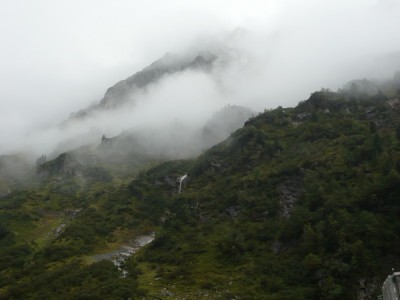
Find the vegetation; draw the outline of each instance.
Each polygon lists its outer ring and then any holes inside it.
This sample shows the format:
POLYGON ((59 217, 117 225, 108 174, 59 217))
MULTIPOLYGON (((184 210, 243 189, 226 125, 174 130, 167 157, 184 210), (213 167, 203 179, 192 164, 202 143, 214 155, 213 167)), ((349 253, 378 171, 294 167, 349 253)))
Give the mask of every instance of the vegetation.
POLYGON ((180 298, 239 299, 355 299, 357 294, 375 298, 380 294, 379 287, 391 269, 400 263, 399 248, 400 178, 400 103, 387 101, 383 96, 352 95, 324 90, 313 94, 294 108, 279 108, 265 112, 247 121, 244 127, 194 160, 166 162, 146 171, 127 183, 116 179, 103 165, 76 173, 68 172, 60 178, 59 171, 65 169, 65 156, 58 159, 64 167, 60 169, 57 161, 48 162, 41 170, 47 174, 39 187, 10 194, 0 202, 0 297, 7 299, 133 299, 145 296, 151 299, 180 298), (125 262, 129 274, 125 278, 110 261, 95 262, 92 256, 114 249, 133 237, 156 230, 155 240, 125 262), (179 195, 176 178, 187 173, 188 177, 179 195), (59 233, 54 233, 64 223, 59 233), (71 212, 80 211, 71 217, 71 212))

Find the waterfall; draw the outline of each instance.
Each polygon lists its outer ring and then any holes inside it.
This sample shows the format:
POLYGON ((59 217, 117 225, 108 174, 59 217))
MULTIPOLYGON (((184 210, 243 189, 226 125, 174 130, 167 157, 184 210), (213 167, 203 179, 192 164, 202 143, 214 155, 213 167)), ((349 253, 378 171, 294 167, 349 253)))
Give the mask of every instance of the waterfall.
POLYGON ((179 189, 178 194, 180 194, 182 189, 182 182, 187 178, 187 174, 184 175, 178 178, 179 184, 179 189))

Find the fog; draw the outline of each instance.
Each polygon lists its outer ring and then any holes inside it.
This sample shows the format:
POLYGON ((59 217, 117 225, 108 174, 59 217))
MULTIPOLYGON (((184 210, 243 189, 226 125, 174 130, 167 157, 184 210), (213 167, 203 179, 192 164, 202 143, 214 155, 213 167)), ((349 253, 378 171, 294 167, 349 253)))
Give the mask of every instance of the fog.
POLYGON ((202 1, 162 0, 139 1, 118 0, 114 1, 56 1, 0 0, 0 31, 2 38, 0 49, 0 105, 0 154, 34 150, 34 154, 50 153, 60 144, 80 135, 85 143, 100 142, 101 135, 113 136, 130 129, 164 128, 174 123, 184 124, 185 128, 200 128, 213 112, 228 104, 242 105, 258 111, 279 106, 291 106, 308 97, 310 93, 323 87, 335 90, 351 79, 362 78, 384 79, 389 77, 400 68, 400 4, 397 0, 258 1, 240 0, 202 1), (120 109, 109 112, 95 112, 91 116, 64 128, 59 126, 70 114, 100 101, 108 87, 146 67, 168 52, 183 56, 201 52, 208 51, 219 54, 211 72, 187 70, 166 76, 134 96, 135 102, 120 109))

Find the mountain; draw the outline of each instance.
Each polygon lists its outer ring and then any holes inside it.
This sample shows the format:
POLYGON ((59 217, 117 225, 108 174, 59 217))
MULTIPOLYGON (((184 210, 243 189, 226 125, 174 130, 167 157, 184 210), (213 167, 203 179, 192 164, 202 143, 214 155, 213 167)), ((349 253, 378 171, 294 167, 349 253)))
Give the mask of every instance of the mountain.
MULTIPOLYGON (((400 151, 400 102, 393 106, 393 101, 378 101, 374 99, 347 100, 340 94, 321 90, 294 108, 279 108, 262 114, 251 119, 228 139, 205 153, 192 163, 188 171, 189 178, 183 192, 175 197, 167 209, 169 213, 157 238, 138 258, 139 264, 150 271, 149 262, 158 266, 152 280, 144 280, 146 287, 153 291, 150 295, 154 297, 164 288, 177 297, 199 298, 207 294, 211 299, 220 297, 246 299, 375 299, 380 293, 380 285, 394 266, 400 264, 400 257, 396 251, 399 241, 395 236, 400 224, 397 219, 398 212, 400 151)), ((146 175, 148 190, 163 177, 166 166, 161 166, 146 175)), ((143 185, 132 181, 131 189, 134 194, 143 185)), ((169 164, 170 173, 175 170, 169 164)))
POLYGON ((104 168, 116 175, 125 176, 134 174, 144 167, 158 162, 177 159, 193 158, 215 144, 222 141, 233 132, 242 126, 247 119, 253 115, 252 111, 244 107, 233 105, 228 105, 212 115, 202 128, 193 128, 182 123, 176 122, 162 128, 146 128, 139 130, 127 130, 117 136, 111 137, 103 136, 95 145, 79 147, 61 154, 49 162, 44 161, 37 166, 40 177, 57 176, 66 176, 84 175, 83 170, 87 168, 104 168))
POLYGON ((147 67, 124 80, 118 82, 107 90, 103 98, 97 103, 76 113, 71 114, 70 119, 63 123, 65 125, 72 120, 81 119, 86 117, 97 111, 101 111, 119 108, 128 102, 131 103, 135 103, 137 95, 151 85, 156 83, 164 77, 188 70, 198 70, 208 72, 212 69, 212 64, 217 58, 214 54, 207 52, 191 55, 180 55, 168 53, 161 58, 157 60, 147 67))
MULTIPOLYGON (((105 135, 106 126, 100 125, 101 121, 95 119, 100 115, 109 122, 117 123, 121 120, 113 121, 121 111, 128 111, 124 118, 133 118, 139 114, 135 105, 136 101, 149 89, 160 83, 161 80, 190 71, 210 75, 217 60, 221 60, 223 51, 218 50, 212 52, 203 50, 178 55, 168 53, 142 70, 110 87, 98 103, 71 115, 57 130, 58 146, 38 158, 35 166, 35 159, 24 155, 0 157, 0 197, 7 196, 13 189, 26 188, 37 183, 37 179, 44 181, 54 178, 76 177, 80 180, 87 180, 91 181, 96 179, 94 169, 102 173, 105 177, 110 176, 121 178, 137 174, 141 169, 160 162, 173 159, 185 159, 195 157, 213 145, 225 139, 232 132, 241 127, 244 123, 253 113, 247 108, 230 104, 213 115, 204 116, 204 124, 194 126, 189 120, 181 121, 165 114, 163 125, 144 126, 139 123, 126 127, 122 125, 116 126, 112 136, 105 135), (130 109, 126 110, 125 105, 129 105, 130 109), (35 169, 39 178, 35 178, 35 169)), ((155 104, 152 110, 159 109, 155 104)))
MULTIPOLYGON (((192 128, 181 122, 175 122, 161 129, 143 129, 139 131, 135 130, 126 131, 121 135, 111 138, 107 138, 103 136, 99 149, 103 157, 111 155, 115 158, 116 151, 119 157, 134 156, 145 154, 150 158, 155 157, 161 160, 165 160, 189 158, 195 157, 208 148, 222 141, 238 128, 242 127, 244 123, 254 113, 249 109, 241 106, 233 105, 228 105, 213 114, 203 127, 197 128, 192 128), (135 152, 130 154, 129 151, 135 152)), ((126 162, 127 159, 121 159, 126 162)))
MULTIPOLYGON (((219 107, 218 100, 223 107, 223 96, 212 96, 222 99, 215 99, 213 103, 209 104, 209 92, 202 96, 191 95, 181 91, 186 91, 188 82, 178 83, 184 86, 172 87, 175 92, 169 96, 155 92, 158 88, 175 84, 175 80, 189 76, 202 76, 200 82, 190 81, 194 89, 193 93, 199 93, 196 89, 197 83, 201 89, 205 79, 214 91, 218 89, 218 76, 213 73, 216 63, 220 71, 221 66, 228 64, 227 50, 215 49, 211 51, 190 51, 183 54, 172 54, 168 53, 142 70, 110 87, 99 102, 77 112, 71 114, 70 118, 63 122, 59 129, 59 143, 50 156, 55 157, 65 152, 73 150, 86 145, 95 145, 103 135, 113 138, 113 149, 119 148, 118 144, 124 144, 124 149, 117 152, 123 156, 130 152, 133 145, 142 153, 153 152, 152 156, 159 156, 160 151, 164 159, 177 159, 197 155, 203 150, 224 139, 233 131, 242 126, 244 121, 251 115, 250 110, 234 105, 232 109, 225 108, 225 115, 220 115, 218 121, 207 125, 213 134, 199 136, 201 128, 208 119, 212 117, 210 107, 219 107), (187 106, 188 98, 196 102, 193 106, 205 111, 200 113, 187 106), (165 110, 164 114, 160 115, 158 110, 165 110), (191 119, 187 116, 195 115, 191 119)), ((106 150, 102 145, 101 149, 106 150)))
MULTIPOLYGON (((39 185, 25 190, 14 191, 0 201, 0 298, 5 299, 100 299, 203 299, 376 299, 380 292, 379 288, 389 272, 400 263, 398 231, 400 168, 400 106, 399 95, 380 97, 373 95, 348 96, 345 91, 335 92, 323 90, 313 94, 293 108, 278 108, 266 111, 249 119, 226 139, 195 158, 156 163, 130 177, 118 177, 104 165, 88 169, 84 163, 98 164, 90 146, 39 164, 38 175, 43 178, 39 185), (133 244, 141 237, 152 237, 154 231, 154 240, 132 255, 119 249, 133 249, 133 244)), ((119 143, 124 144, 122 137, 112 138, 103 137, 100 152, 119 143)), ((217 121, 226 112, 215 113, 217 121)), ((225 112, 237 110, 231 106, 225 112)), ((212 117, 207 126, 215 123, 212 117)))

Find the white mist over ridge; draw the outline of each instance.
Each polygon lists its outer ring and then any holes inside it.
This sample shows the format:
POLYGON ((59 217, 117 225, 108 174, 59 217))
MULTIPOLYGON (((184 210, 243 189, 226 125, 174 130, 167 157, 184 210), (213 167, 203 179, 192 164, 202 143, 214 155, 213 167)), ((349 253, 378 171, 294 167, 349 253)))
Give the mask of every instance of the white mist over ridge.
POLYGON ((26 1, 1 4, 0 16, 3 40, 0 55, 2 66, 0 73, 1 85, 0 137, 0 154, 32 149, 38 154, 50 152, 59 144, 81 135, 84 142, 97 141, 103 132, 110 137, 132 128, 161 127, 172 122, 187 122, 185 126, 194 127, 207 120, 211 113, 227 104, 243 105, 257 111, 278 106, 292 106, 320 87, 336 89, 354 78, 390 78, 400 67, 400 28, 397 23, 400 18, 400 4, 390 0, 320 1, 312 0, 300 1, 191 1, 190 5, 177 1, 154 1, 142 2, 121 0, 112 2, 98 1, 95 6, 77 1, 57 2, 42 0, 33 5, 26 1), (128 106, 112 112, 97 113, 67 128, 57 127, 72 112, 85 108, 92 102, 98 103, 107 87, 147 66, 167 52, 183 55, 202 51, 216 52, 219 57, 214 63, 211 73, 189 70, 168 76, 146 89, 133 106, 128 106), (234 30, 241 27, 246 30, 234 30))
POLYGON ((179 129, 183 136, 188 136, 203 127, 212 114, 227 104, 229 100, 220 88, 213 75, 197 70, 187 70, 174 74, 165 76, 157 82, 134 94, 135 101, 114 109, 98 110, 91 112, 87 117, 74 119, 63 126, 55 126, 49 129, 36 132, 23 141, 28 145, 32 145, 29 150, 34 151, 37 155, 41 153, 50 153, 58 147, 58 152, 69 150, 87 144, 98 144, 103 133, 108 137, 116 136, 125 131, 145 132, 150 131, 158 131, 168 135, 168 131, 179 129), (72 140, 76 142, 67 142, 72 140))

